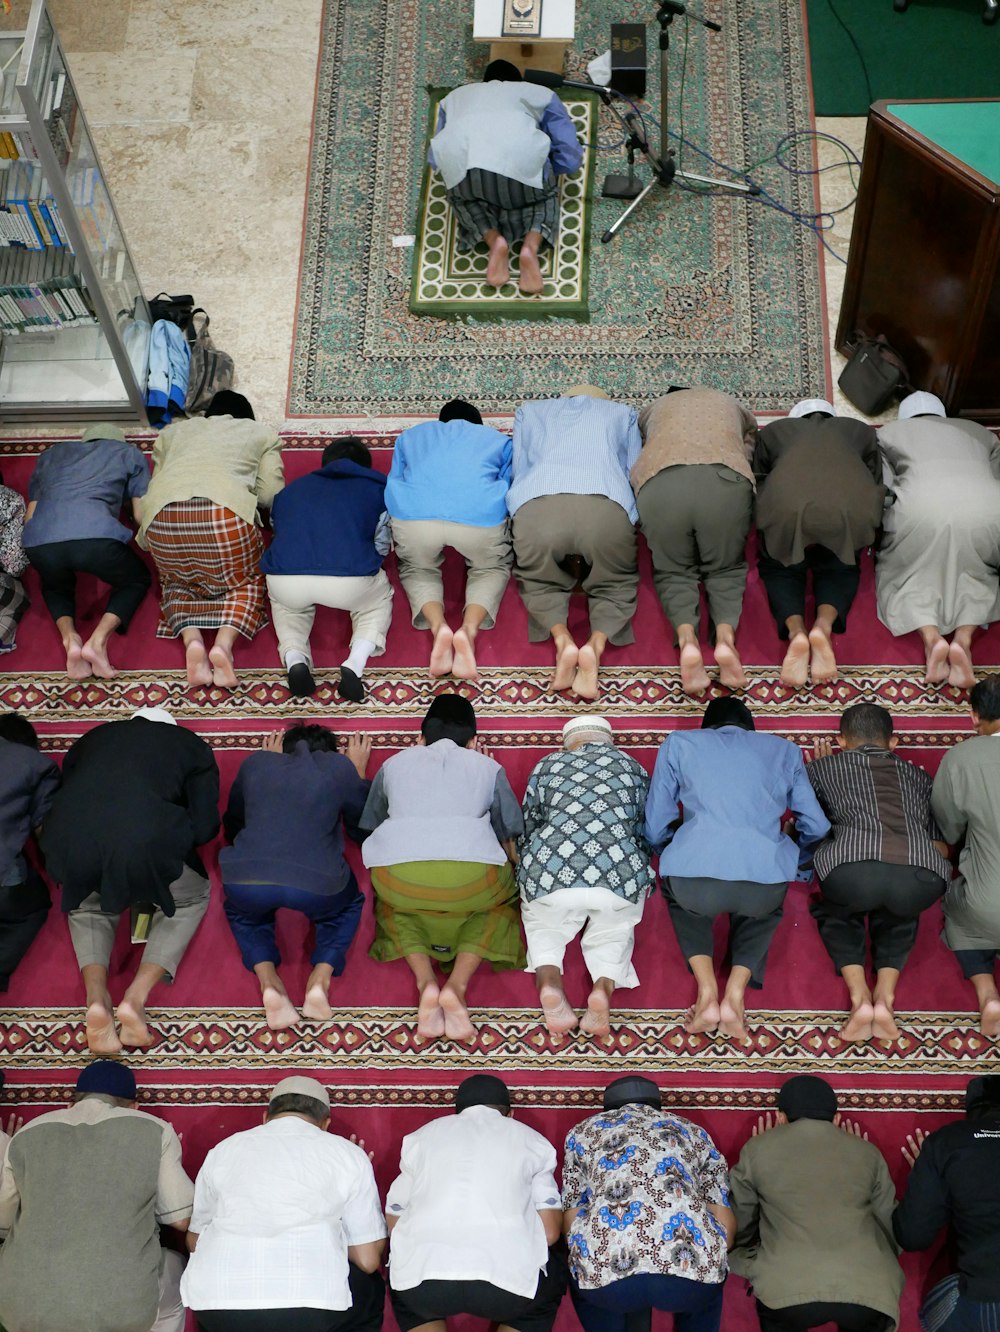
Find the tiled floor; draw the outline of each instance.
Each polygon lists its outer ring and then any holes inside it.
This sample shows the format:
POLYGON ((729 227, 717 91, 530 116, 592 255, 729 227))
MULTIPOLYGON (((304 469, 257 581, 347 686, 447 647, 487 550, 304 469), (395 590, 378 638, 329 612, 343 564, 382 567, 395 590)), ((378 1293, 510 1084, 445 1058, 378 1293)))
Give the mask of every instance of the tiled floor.
MULTIPOLYGON (((146 293, 191 291, 210 312, 216 342, 234 356, 240 385, 255 404, 259 419, 278 424, 284 420, 322 0, 88 0, 51 0, 51 8, 146 293)), ((831 326, 835 326, 850 235, 851 212, 840 215, 828 239, 837 256, 825 254, 831 326)), ((841 169, 821 176, 824 207, 838 207, 852 195, 849 173, 841 169)), ((862 147, 864 120, 824 120, 819 127, 862 147)), ((15 0, 3 27, 22 27, 29 0, 15 0)), ((834 148, 822 146, 821 162, 838 160, 834 148)))

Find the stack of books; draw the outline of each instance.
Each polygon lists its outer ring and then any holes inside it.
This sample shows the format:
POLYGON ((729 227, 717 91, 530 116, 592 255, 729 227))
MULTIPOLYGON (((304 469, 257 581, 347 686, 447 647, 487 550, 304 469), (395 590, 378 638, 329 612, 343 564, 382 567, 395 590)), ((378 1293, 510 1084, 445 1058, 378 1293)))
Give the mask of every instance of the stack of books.
POLYGON ((0 254, 0 334, 15 335, 96 323, 96 318, 70 252, 66 250, 47 249, 44 253, 28 256, 9 250, 0 254))

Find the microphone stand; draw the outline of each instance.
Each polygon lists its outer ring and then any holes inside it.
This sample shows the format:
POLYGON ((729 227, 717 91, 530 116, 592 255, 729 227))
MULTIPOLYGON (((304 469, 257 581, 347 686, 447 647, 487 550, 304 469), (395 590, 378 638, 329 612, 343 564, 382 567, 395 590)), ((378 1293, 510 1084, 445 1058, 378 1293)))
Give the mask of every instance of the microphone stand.
POLYGON ((746 183, 714 178, 678 170, 669 142, 668 127, 668 91, 669 29, 675 16, 681 15, 700 23, 710 30, 721 31, 720 25, 691 10, 690 6, 671 0, 661 0, 655 17, 659 25, 661 146, 659 155, 655 154, 641 128, 641 117, 634 109, 623 115, 612 99, 623 95, 610 89, 595 87, 604 104, 620 122, 626 134, 629 169, 627 177, 608 177, 603 193, 608 197, 628 198, 632 201, 619 217, 601 236, 601 243, 609 243, 656 186, 667 190, 676 180, 747 195, 759 195, 760 187, 746 183), (642 152, 653 170, 653 178, 645 187, 637 188, 634 172, 635 152, 642 152))

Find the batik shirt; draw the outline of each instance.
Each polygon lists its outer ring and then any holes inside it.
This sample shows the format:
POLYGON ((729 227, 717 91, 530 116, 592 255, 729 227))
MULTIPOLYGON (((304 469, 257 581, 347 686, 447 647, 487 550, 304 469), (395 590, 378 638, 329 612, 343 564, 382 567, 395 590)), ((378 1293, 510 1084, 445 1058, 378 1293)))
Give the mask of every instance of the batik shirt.
POLYGON ((517 877, 523 901, 535 900, 563 888, 604 887, 632 903, 642 902, 654 883, 649 849, 643 835, 645 805, 650 777, 636 760, 607 743, 588 743, 571 752, 561 751, 546 756, 531 773, 522 806, 525 828, 517 877))
POLYGON ((22 543, 23 522, 26 510, 24 501, 20 494, 6 486, 0 484, 0 569, 14 577, 18 577, 26 568, 28 561, 22 543))
POLYGON ((567 1137, 563 1173, 563 1208, 581 1208, 568 1235, 570 1270, 581 1289, 597 1289, 628 1276, 643 1274, 669 1275, 710 1284, 722 1283, 727 1273, 726 1231, 707 1209, 709 1204, 729 1206, 729 1178, 726 1162, 707 1133, 689 1121, 651 1106, 632 1104, 621 1109, 603 1112, 577 1125, 567 1137))

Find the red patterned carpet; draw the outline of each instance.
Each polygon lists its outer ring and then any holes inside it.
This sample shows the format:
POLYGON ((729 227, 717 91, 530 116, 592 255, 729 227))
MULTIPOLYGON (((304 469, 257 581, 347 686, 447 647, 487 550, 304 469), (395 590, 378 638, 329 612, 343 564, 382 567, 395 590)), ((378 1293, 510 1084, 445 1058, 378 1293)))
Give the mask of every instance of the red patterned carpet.
MULTIPOLYGON (((929 1129, 956 1114, 967 1078, 995 1066, 996 1050, 976 1033, 969 988, 938 936, 940 914, 928 912, 897 998, 903 1037, 896 1047, 842 1045, 836 1035, 846 998, 808 914, 808 887, 794 885, 774 947, 765 988, 752 997, 753 1047, 745 1052, 721 1038, 687 1036, 679 1022, 694 993, 659 896, 649 901, 634 957, 642 988, 624 994, 611 1039, 600 1045, 581 1035, 555 1041, 538 1021, 532 978, 518 973, 477 975, 472 996, 481 1036, 471 1049, 440 1042, 420 1046, 413 1036, 410 976, 403 966, 374 964, 365 955, 374 930, 370 908, 334 992, 337 1020, 275 1035, 260 1020, 255 979, 243 970, 216 897, 173 988, 154 993, 152 1049, 129 1057, 144 1089, 144 1103, 183 1130, 186 1164, 193 1174, 208 1149, 225 1134, 257 1123, 267 1088, 291 1070, 309 1070, 331 1085, 337 1130, 361 1133, 373 1150, 380 1184, 392 1182, 401 1136, 449 1104, 449 1090, 467 1070, 497 1070, 515 1087, 519 1115, 555 1140, 596 1105, 602 1085, 627 1067, 655 1074, 672 1104, 707 1126, 732 1161, 749 1135, 754 1113, 769 1106, 782 1079, 792 1072, 821 1071, 836 1083, 845 1109, 859 1119, 902 1180, 899 1145, 916 1124, 929 1129)), ((320 718, 346 730, 366 727, 377 732, 375 766, 412 736, 434 690, 424 671, 428 637, 413 630, 398 588, 388 653, 373 663, 366 706, 346 706, 333 694, 334 665, 346 655, 347 617, 320 611, 313 642, 323 682, 314 700, 289 699, 270 628, 238 650, 239 690, 186 690, 179 646, 154 640, 157 606, 151 597, 112 653, 122 672, 115 681, 70 684, 58 670, 60 644, 29 572, 35 602, 21 626, 17 653, 2 660, 0 705, 28 714, 55 756, 96 721, 122 717, 142 703, 163 703, 214 745, 226 791, 243 756, 290 717, 320 718)), ((870 561, 848 633, 838 643, 843 680, 813 691, 791 694, 776 679, 780 649, 757 577, 752 572, 739 641, 752 678, 747 698, 761 725, 807 746, 854 700, 882 701, 894 711, 904 754, 934 770, 943 749, 970 733, 965 699, 954 691, 924 686, 917 639, 894 640, 876 620, 870 561)), ((0 1012, 0 1060, 8 1076, 0 1104, 31 1114, 61 1103, 87 1054, 81 1023, 82 990, 64 920, 56 909, 9 989, 0 1012)), ((572 704, 545 691, 550 651, 526 644, 524 612, 511 585, 494 631, 480 638, 483 682, 468 690, 480 710, 481 727, 520 794, 533 763, 555 745, 572 704)), ((608 651, 600 709, 613 720, 621 742, 649 768, 666 730, 698 724, 701 709, 681 693, 671 639, 654 594, 645 559, 633 648, 608 651)), ((308 971, 304 924, 283 918, 279 932, 288 960, 284 973, 294 998, 308 971)), ((4 481, 25 492, 38 443, 0 442, 4 481)), ((728 1286, 724 1332, 756 1328, 752 1303, 735 1277, 728 1286)), ((317 438, 292 435, 284 453, 288 479, 316 465, 317 438)), ((917 1298, 931 1262, 909 1259, 902 1328, 915 1332, 917 1298)), ((117 998, 136 960, 123 935, 113 963, 112 990, 117 998)), ((572 1000, 587 994, 579 948, 570 953, 566 983, 572 1000)), ((981 667, 1000 665, 1000 629, 994 627, 976 647, 981 667)), ((380 465, 388 466, 391 439, 375 436, 380 465)), ((567 1302, 558 1328, 577 1326, 567 1302)), ((83 587, 82 606, 93 604, 97 584, 83 587)), ((449 566, 452 594, 458 589, 457 568, 449 566)), ((217 883, 214 846, 206 857, 217 883)))

